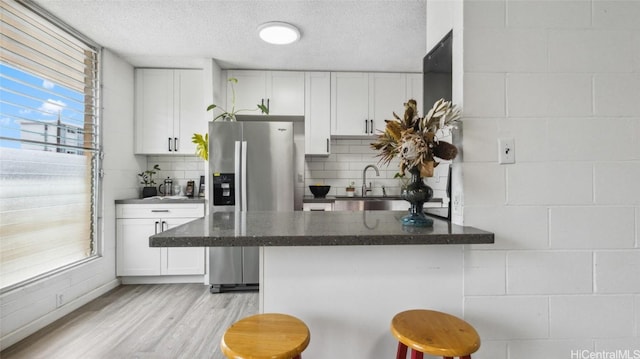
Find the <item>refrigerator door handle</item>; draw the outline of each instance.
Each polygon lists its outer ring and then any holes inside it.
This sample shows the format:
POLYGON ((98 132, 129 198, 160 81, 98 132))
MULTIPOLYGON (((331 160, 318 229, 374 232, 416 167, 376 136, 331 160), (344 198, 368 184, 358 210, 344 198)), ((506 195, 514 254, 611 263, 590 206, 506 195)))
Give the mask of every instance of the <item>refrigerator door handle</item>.
POLYGON ((248 211, 247 202, 247 145, 248 147, 247 141, 242 141, 241 164, 242 162, 241 173, 241 198, 242 204, 241 211, 248 211))
POLYGON ((242 177, 241 168, 241 153, 242 149, 240 141, 235 141, 234 162, 234 171, 235 175, 234 184, 235 190, 235 210, 242 210, 241 205, 241 196, 242 192, 240 191, 241 185, 241 175, 242 177))

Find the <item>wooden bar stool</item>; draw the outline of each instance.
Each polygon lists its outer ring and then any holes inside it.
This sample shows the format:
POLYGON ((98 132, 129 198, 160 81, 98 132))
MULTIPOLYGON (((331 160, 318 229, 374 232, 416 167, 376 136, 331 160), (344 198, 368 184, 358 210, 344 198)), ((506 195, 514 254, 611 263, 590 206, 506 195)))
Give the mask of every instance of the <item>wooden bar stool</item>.
POLYGON ((471 354, 477 351, 480 346, 480 339, 475 329, 465 321, 449 314, 430 310, 408 310, 395 315, 391 322, 391 332, 399 340, 396 359, 405 359, 409 348, 411 348, 411 359, 423 359, 423 354, 441 356, 445 359, 450 359, 457 357, 464 359, 471 359, 471 354))
POLYGON ((255 315, 241 319, 228 328, 221 341, 221 349, 227 358, 238 359, 301 359, 301 354, 310 342, 310 331, 304 322, 290 315, 273 313, 255 315))

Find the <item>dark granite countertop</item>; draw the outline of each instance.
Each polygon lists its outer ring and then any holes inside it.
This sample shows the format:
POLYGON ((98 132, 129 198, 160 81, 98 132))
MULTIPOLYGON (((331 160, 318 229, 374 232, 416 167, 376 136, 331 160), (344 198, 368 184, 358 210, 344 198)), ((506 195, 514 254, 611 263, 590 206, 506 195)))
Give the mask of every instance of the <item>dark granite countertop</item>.
POLYGON ((115 200, 115 204, 156 204, 179 203, 204 203, 206 199, 196 197, 192 198, 184 197, 165 197, 156 196, 143 199, 125 199, 115 200))
POLYGON ((494 234, 475 228, 456 225, 444 220, 435 218, 433 227, 420 228, 403 226, 399 220, 408 213, 404 211, 373 211, 309 212, 300 211, 290 212, 215 212, 205 217, 151 236, 149 242, 151 247, 199 247, 203 246, 216 247, 249 246, 320 246, 353 245, 468 244, 494 243, 494 234))

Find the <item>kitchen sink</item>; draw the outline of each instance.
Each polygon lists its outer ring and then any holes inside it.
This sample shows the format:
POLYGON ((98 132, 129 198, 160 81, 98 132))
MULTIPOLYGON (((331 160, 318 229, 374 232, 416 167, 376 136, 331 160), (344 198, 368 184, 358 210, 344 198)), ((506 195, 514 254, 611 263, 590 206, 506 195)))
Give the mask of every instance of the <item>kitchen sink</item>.
POLYGON ((395 199, 387 197, 336 197, 334 204, 333 210, 338 211, 353 211, 376 210, 404 210, 408 209, 409 205, 408 201, 403 200, 398 197, 395 199))
MULTIPOLYGON (((336 196, 333 208, 334 211, 355 211, 378 210, 408 210, 410 204, 398 196, 376 196, 358 197, 336 196)), ((425 207, 432 206, 440 207, 442 202, 441 199, 433 199, 429 203, 425 203, 425 207)))

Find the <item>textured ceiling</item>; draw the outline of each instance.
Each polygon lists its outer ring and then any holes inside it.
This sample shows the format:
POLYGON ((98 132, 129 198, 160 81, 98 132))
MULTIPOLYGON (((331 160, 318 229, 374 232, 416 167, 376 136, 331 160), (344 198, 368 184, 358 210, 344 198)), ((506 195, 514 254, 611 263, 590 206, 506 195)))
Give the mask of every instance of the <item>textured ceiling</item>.
POLYGON ((290 0, 286 1, 254 0, 221 1, 210 0, 33 0, 39 5, 99 44, 117 53, 132 65, 139 67, 190 67, 199 65, 202 58, 213 58, 224 68, 359 71, 387 71, 420 72, 422 58, 426 53, 426 0, 360 0, 350 1, 328 0, 290 0), (267 21, 283 21, 296 25, 302 32, 302 40, 292 45, 281 46, 262 43, 257 36, 257 27, 267 21))

